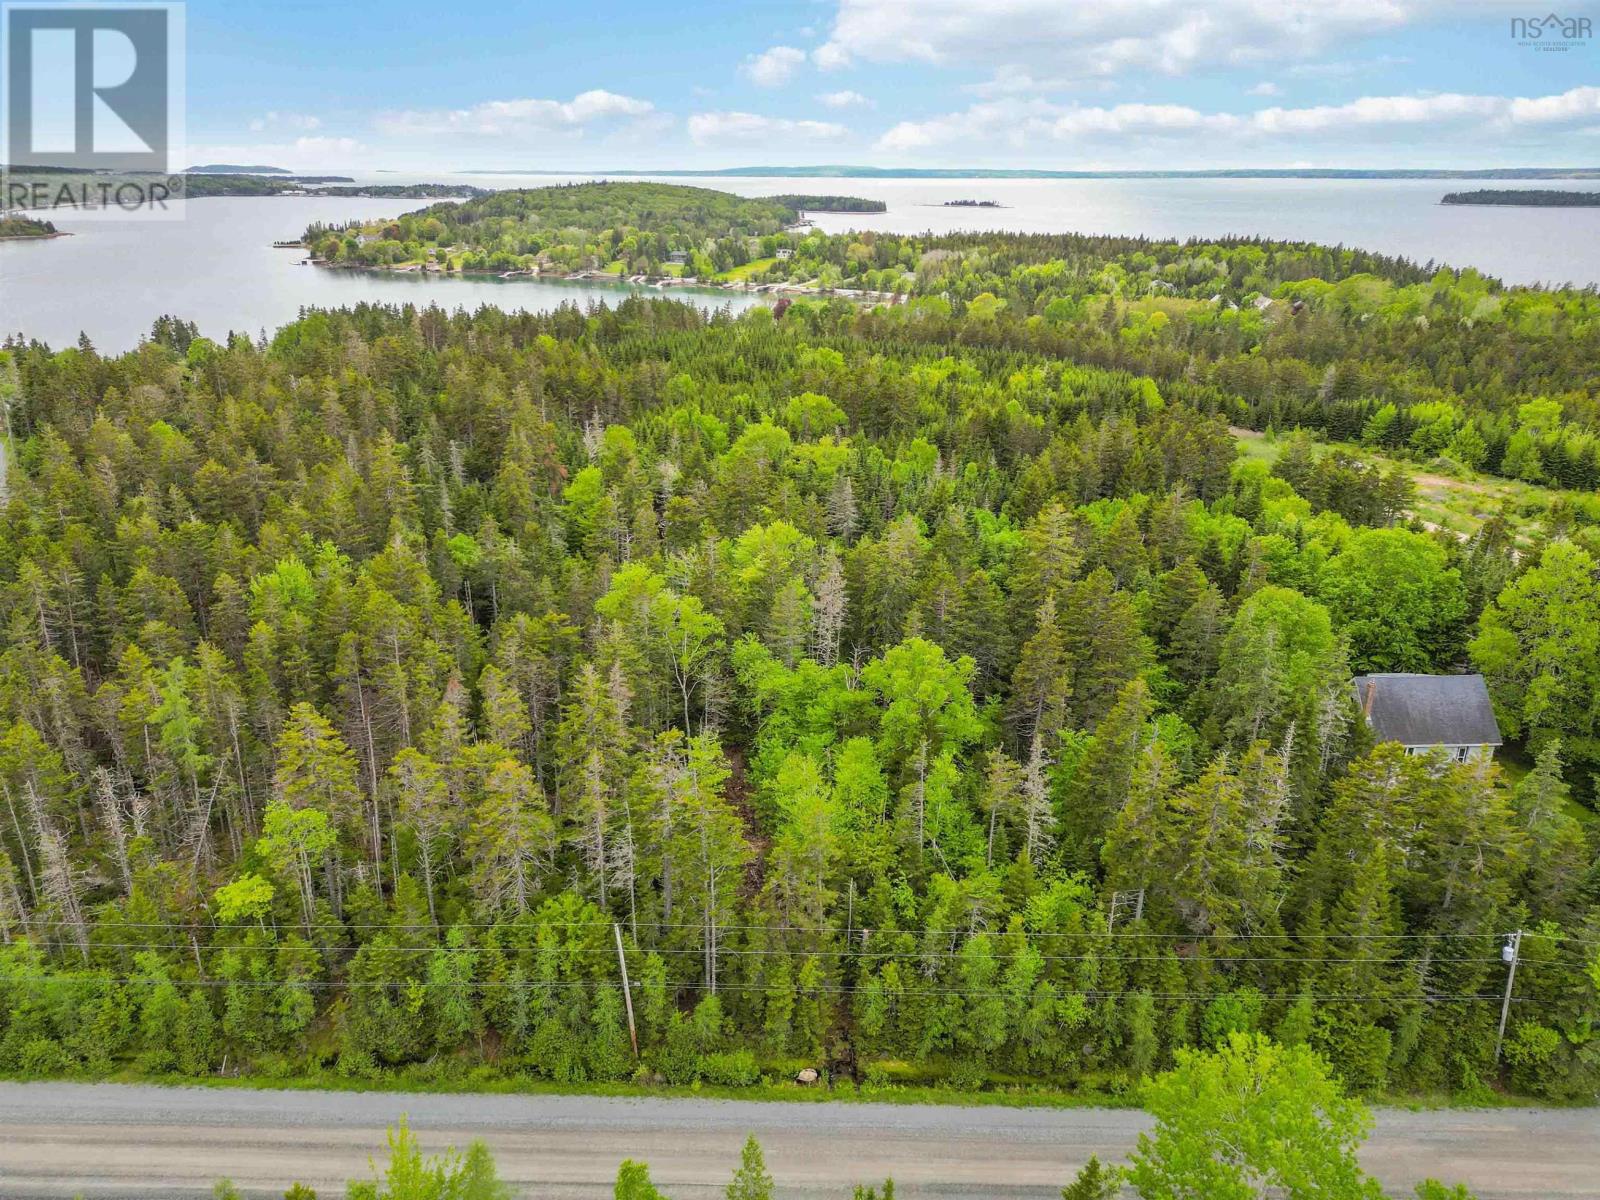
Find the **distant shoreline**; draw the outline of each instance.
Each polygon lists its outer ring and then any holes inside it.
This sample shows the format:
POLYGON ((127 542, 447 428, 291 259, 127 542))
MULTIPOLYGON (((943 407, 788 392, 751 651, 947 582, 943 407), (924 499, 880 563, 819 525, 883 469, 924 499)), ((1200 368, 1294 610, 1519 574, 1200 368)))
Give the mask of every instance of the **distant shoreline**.
POLYGON ((1181 170, 1051 170, 987 168, 887 168, 830 165, 801 167, 746 167, 691 169, 564 170, 549 168, 524 169, 460 170, 450 174, 489 176, 514 175, 601 178, 646 177, 755 178, 938 179, 1268 179, 1351 180, 1600 180, 1600 166, 1552 168, 1398 169, 1328 168, 1256 168, 1181 170))
MULTIPOLYGON (((307 257, 301 263, 324 270, 448 279, 494 279, 507 282, 522 280, 551 283, 599 284, 628 289, 651 289, 661 291, 721 291, 755 295, 835 297, 872 303, 897 304, 908 298, 905 294, 845 288, 822 289, 810 285, 785 282, 754 284, 744 281, 717 281, 669 276, 624 276, 592 269, 571 272, 505 271, 444 271, 413 263, 391 266, 364 264, 335 263, 307 257)), ((289 243, 275 244, 275 248, 290 248, 289 243)))
POLYGON ((1493 208, 1562 209, 1589 209, 1600 208, 1600 201, 1582 204, 1555 205, 1518 201, 1497 201, 1449 202, 1440 200, 1437 207, 1469 208, 1474 207, 1493 208))

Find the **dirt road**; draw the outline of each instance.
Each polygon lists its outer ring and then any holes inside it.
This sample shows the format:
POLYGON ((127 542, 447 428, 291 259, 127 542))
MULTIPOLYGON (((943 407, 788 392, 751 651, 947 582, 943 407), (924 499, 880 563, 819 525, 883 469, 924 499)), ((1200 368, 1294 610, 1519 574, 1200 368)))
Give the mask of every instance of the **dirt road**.
MULTIPOLYGON (((344 1181, 369 1175, 369 1157, 381 1151, 385 1128, 405 1113, 427 1149, 486 1139, 518 1195, 548 1200, 609 1197, 617 1165, 625 1156, 646 1160, 663 1191, 677 1200, 720 1197, 747 1132, 761 1138, 781 1198, 848 1197, 851 1184, 892 1177, 906 1196, 1052 1199, 1091 1152, 1111 1161, 1126 1155, 1148 1118, 1134 1110, 1059 1110, 571 1097, 446 1096, 382 1093, 279 1092, 41 1083, 0 1085, 0 1197, 11 1200, 201 1197, 219 1176, 230 1176, 249 1196, 279 1196, 292 1180, 313 1185, 325 1200, 342 1197, 344 1181)), ((1430 1174, 1468 1183, 1482 1200, 1600 1200, 1600 1109, 1420 1112, 1383 1111, 1363 1159, 1396 1196, 1410 1196, 1414 1182, 1430 1174)))

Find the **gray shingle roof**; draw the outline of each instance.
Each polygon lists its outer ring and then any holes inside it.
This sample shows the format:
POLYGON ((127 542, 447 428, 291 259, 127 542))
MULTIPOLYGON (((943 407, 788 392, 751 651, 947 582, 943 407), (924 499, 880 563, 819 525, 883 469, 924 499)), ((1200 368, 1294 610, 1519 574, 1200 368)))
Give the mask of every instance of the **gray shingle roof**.
POLYGON ((1479 675, 1374 674, 1354 677, 1355 703, 1367 713, 1369 723, 1379 741, 1395 741, 1407 746, 1452 745, 1499 745, 1503 744, 1484 679, 1479 675))

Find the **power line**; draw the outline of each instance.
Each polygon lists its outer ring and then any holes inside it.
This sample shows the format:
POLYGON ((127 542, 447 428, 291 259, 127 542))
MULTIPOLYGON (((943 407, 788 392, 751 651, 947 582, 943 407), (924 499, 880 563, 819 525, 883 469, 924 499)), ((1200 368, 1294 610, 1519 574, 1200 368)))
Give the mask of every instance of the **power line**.
MULTIPOLYGON (((717 929, 723 932, 752 932, 776 935, 800 933, 849 934, 865 932, 875 937, 890 936, 935 937, 1011 936, 1009 930, 959 928, 943 929, 915 929, 857 926, 848 930, 842 925, 819 926, 718 924, 717 929)), ((1246 932, 1172 933, 1115 930, 1110 932, 1087 930, 1077 931, 1022 931, 1026 938, 1075 938, 1093 941, 1128 938, 1164 940, 1184 942, 1253 940, 1296 941, 1308 940, 1303 934, 1246 932)), ((378 923, 337 924, 337 928, 354 931, 439 932, 454 928, 518 930, 518 918, 498 922, 378 923)), ((95 923, 97 928, 140 928, 181 930, 246 931, 262 929, 261 923, 171 922, 129 922, 106 918, 95 923)), ((1489 930, 1480 932, 1380 933, 1353 935, 1348 940, 1382 941, 1503 940, 1510 932, 1489 930)), ((579 922, 536 921, 537 928, 610 930, 613 920, 579 922)), ((704 929, 705 922, 638 921, 637 928, 689 930, 704 929)), ((1529 933, 1529 938, 1600 946, 1600 939, 1585 939, 1574 935, 1529 933)), ((30 920, 30 926, 72 928, 76 923, 58 920, 30 920)), ((1321 934, 1324 939, 1337 940, 1339 935, 1321 934)), ((289 929, 303 926, 285 925, 289 929)))
MULTIPOLYGON (((793 958, 824 957, 879 961, 1020 961, 1022 954, 971 954, 961 950, 947 951, 836 949, 793 951, 777 948, 718 948, 718 958, 793 958)), ((1195 961, 1221 965, 1252 963, 1295 965, 1307 963, 1364 964, 1374 963, 1405 964, 1408 959, 1385 956, 1233 956, 1195 961)), ((319 954, 354 953, 375 943, 367 942, 359 946, 276 942, 267 944, 241 945, 210 943, 201 952, 215 954, 235 953, 248 954, 272 952, 319 954)), ((489 951, 539 954, 542 947, 468 946, 431 945, 414 946, 397 945, 376 947, 384 952, 422 954, 479 954, 489 951)), ((1040 955, 1030 958, 1036 962, 1182 963, 1186 960, 1164 956, 1040 955)), ((90 951, 153 952, 189 952, 188 943, 106 943, 90 940, 90 951)), ((550 947, 554 954, 614 956, 613 947, 550 947)), ((1498 957, 1430 957, 1430 964, 1494 964, 1502 960, 1498 957)), ((704 947, 658 947, 643 951, 664 956, 703 956, 704 947)))
MULTIPOLYGON (((428 982, 415 978, 339 982, 310 980, 300 981, 227 980, 223 979, 175 980, 159 977, 99 978, 81 976, 0 976, 0 983, 87 986, 170 986, 180 990, 197 987, 216 988, 328 990, 407 988, 428 982)), ((1503 1002, 1499 994, 1425 995, 1413 997, 1289 992, 1260 994, 1261 999, 1271 1001, 1308 1000, 1331 1003, 1413 1004, 1503 1002)), ((1093 1001, 1144 997, 1161 1000, 1215 1000, 1217 992, 1159 992, 1140 990, 1071 990, 1067 993, 1093 1001)), ((587 989, 603 985, 589 981, 450 980, 446 986, 484 988, 522 987, 529 991, 587 989)), ((889 999, 916 997, 1006 998, 1006 992, 989 989, 939 989, 885 989, 880 993, 889 999)), ((855 995, 878 991, 872 988, 828 986, 796 990, 799 995, 855 995)), ((666 981, 657 986, 667 989, 713 991, 711 984, 699 981, 666 981)), ((767 993, 772 989, 763 985, 717 984, 714 991, 767 993)), ((1535 1004, 1548 1002, 1518 998, 1512 1003, 1535 1004)), ((650 985, 637 981, 632 985, 636 991, 650 985)))

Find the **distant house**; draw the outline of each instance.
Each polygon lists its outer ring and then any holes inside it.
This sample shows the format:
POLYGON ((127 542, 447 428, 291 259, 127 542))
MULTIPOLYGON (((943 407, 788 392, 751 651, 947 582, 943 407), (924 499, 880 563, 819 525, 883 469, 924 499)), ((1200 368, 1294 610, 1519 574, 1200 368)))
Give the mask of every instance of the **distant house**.
POLYGON ((1394 741, 1404 746, 1408 754, 1422 754, 1441 749, 1451 760, 1461 762, 1490 759, 1502 740, 1485 682, 1481 675, 1437 675, 1390 673, 1356 676, 1353 682, 1355 699, 1378 742, 1394 741))
POLYGON ((789 248, 780 248, 775 251, 775 259, 778 261, 786 261, 792 258, 793 251, 789 248))
POLYGON ((689 252, 684 250, 675 250, 669 252, 667 258, 668 263, 678 265, 686 265, 689 260, 689 252))

